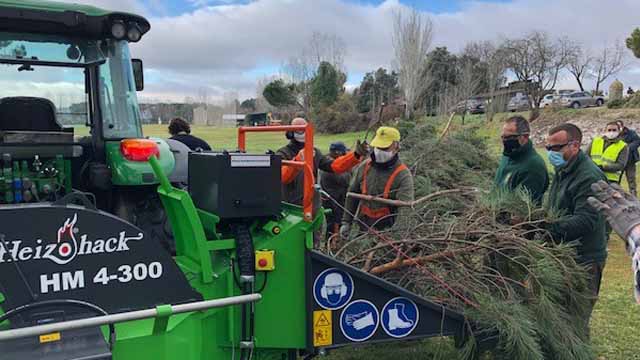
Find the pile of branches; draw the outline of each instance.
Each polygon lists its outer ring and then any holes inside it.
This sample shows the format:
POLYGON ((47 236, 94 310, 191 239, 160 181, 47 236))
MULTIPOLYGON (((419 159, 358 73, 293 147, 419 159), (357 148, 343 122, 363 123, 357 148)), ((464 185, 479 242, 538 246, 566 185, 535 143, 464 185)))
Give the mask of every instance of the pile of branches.
POLYGON ((483 141, 472 130, 459 132, 442 139, 431 125, 412 130, 403 144, 403 154, 416 179, 416 197, 421 199, 404 208, 404 215, 391 230, 379 232, 365 232, 345 243, 334 253, 337 258, 463 313, 472 321, 474 336, 468 339, 461 351, 463 358, 470 359, 478 355, 478 339, 490 339, 492 355, 496 358, 517 359, 592 359, 584 316, 590 300, 585 270, 574 261, 575 249, 569 245, 556 244, 542 225, 553 216, 532 204, 524 191, 509 193, 497 191, 487 192, 479 189, 488 189, 497 165, 483 141))

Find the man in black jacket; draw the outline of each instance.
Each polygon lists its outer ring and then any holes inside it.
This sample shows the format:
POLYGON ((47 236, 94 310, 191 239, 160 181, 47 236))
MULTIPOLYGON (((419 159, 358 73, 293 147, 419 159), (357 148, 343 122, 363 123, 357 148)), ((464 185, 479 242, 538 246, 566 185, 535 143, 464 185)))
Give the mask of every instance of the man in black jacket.
POLYGON ((637 132, 625 126, 624 125, 623 121, 616 121, 621 129, 620 137, 628 146, 629 155, 625 172, 628 184, 629 184, 629 190, 632 195, 637 196, 636 166, 636 164, 640 159, 640 155, 637 148, 640 146, 640 136, 638 136, 637 132))
POLYGON ((181 142, 189 147, 193 151, 201 150, 210 152, 211 148, 207 142, 202 139, 197 137, 190 134, 191 132, 190 124, 183 119, 179 118, 175 118, 170 121, 168 128, 170 134, 172 135, 170 139, 172 139, 181 142))
MULTIPOLYGON (((323 199, 323 207, 326 209, 331 209, 331 214, 327 215, 327 231, 326 236, 328 240, 334 234, 338 234, 343 213, 343 209, 346 199, 346 194, 348 190, 351 178, 351 170, 340 174, 320 170, 320 174, 319 178, 321 186, 333 199, 323 199)), ((329 151, 329 156, 334 159, 344 156, 349 151, 343 142, 335 142, 330 145, 329 151)))

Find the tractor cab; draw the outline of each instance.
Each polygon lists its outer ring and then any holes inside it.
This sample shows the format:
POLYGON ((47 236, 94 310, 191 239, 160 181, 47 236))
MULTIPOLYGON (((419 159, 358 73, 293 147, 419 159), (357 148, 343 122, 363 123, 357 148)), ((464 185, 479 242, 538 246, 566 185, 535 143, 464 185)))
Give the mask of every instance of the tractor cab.
POLYGON ((121 217, 149 231, 169 248, 170 229, 167 225, 155 189, 158 182, 147 160, 150 155, 157 155, 166 174, 170 174, 174 167, 174 157, 168 144, 161 139, 144 138, 136 92, 144 89, 142 60, 131 59, 129 44, 139 41, 150 28, 148 21, 141 16, 119 12, 112 12, 89 6, 48 2, 0 1, 0 169, 0 205, 53 201, 73 191, 90 192, 98 207, 121 217))

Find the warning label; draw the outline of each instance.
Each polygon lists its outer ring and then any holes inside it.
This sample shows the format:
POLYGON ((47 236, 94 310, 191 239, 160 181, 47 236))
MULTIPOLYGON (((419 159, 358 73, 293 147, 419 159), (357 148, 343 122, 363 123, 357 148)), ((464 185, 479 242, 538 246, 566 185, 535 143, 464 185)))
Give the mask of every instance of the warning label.
POLYGON ((313 329, 314 347, 319 347, 332 345, 333 341, 332 330, 332 310, 320 310, 318 311, 314 311, 313 316, 313 329))

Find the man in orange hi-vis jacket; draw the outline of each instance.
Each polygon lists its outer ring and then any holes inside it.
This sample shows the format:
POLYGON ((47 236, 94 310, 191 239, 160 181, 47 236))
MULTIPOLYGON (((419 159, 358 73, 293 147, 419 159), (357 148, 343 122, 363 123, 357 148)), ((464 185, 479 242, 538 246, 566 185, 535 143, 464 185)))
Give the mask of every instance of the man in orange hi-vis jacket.
MULTIPOLYGON (((379 127, 371 144, 374 149, 370 159, 357 168, 349 189, 350 192, 393 200, 410 202, 414 200, 414 186, 412 173, 409 169, 400 159, 398 155, 400 148, 400 134, 397 129, 390 127, 379 127)), ((405 216, 400 208, 374 201, 362 200, 352 197, 348 197, 345 205, 346 209, 343 216, 340 231, 340 237, 348 240, 355 211, 359 207, 358 223, 363 231, 371 227, 379 230, 393 226, 397 218, 405 216)))
MULTIPOLYGON (((318 169, 326 172, 335 173, 343 173, 348 171, 358 164, 367 154, 367 144, 358 141, 355 151, 348 152, 348 153, 335 159, 327 155, 323 155, 319 149, 314 148, 314 179, 317 178, 318 169)), ((283 201, 298 205, 302 204, 303 194, 303 174, 299 168, 283 165, 281 178, 283 186, 283 201)), ((276 154, 281 156, 283 160, 303 160, 302 150, 304 147, 304 132, 288 132, 287 137, 290 141, 287 145, 279 149, 276 154)), ((307 121, 301 118, 296 118, 292 120, 291 125, 306 125, 307 121)))

